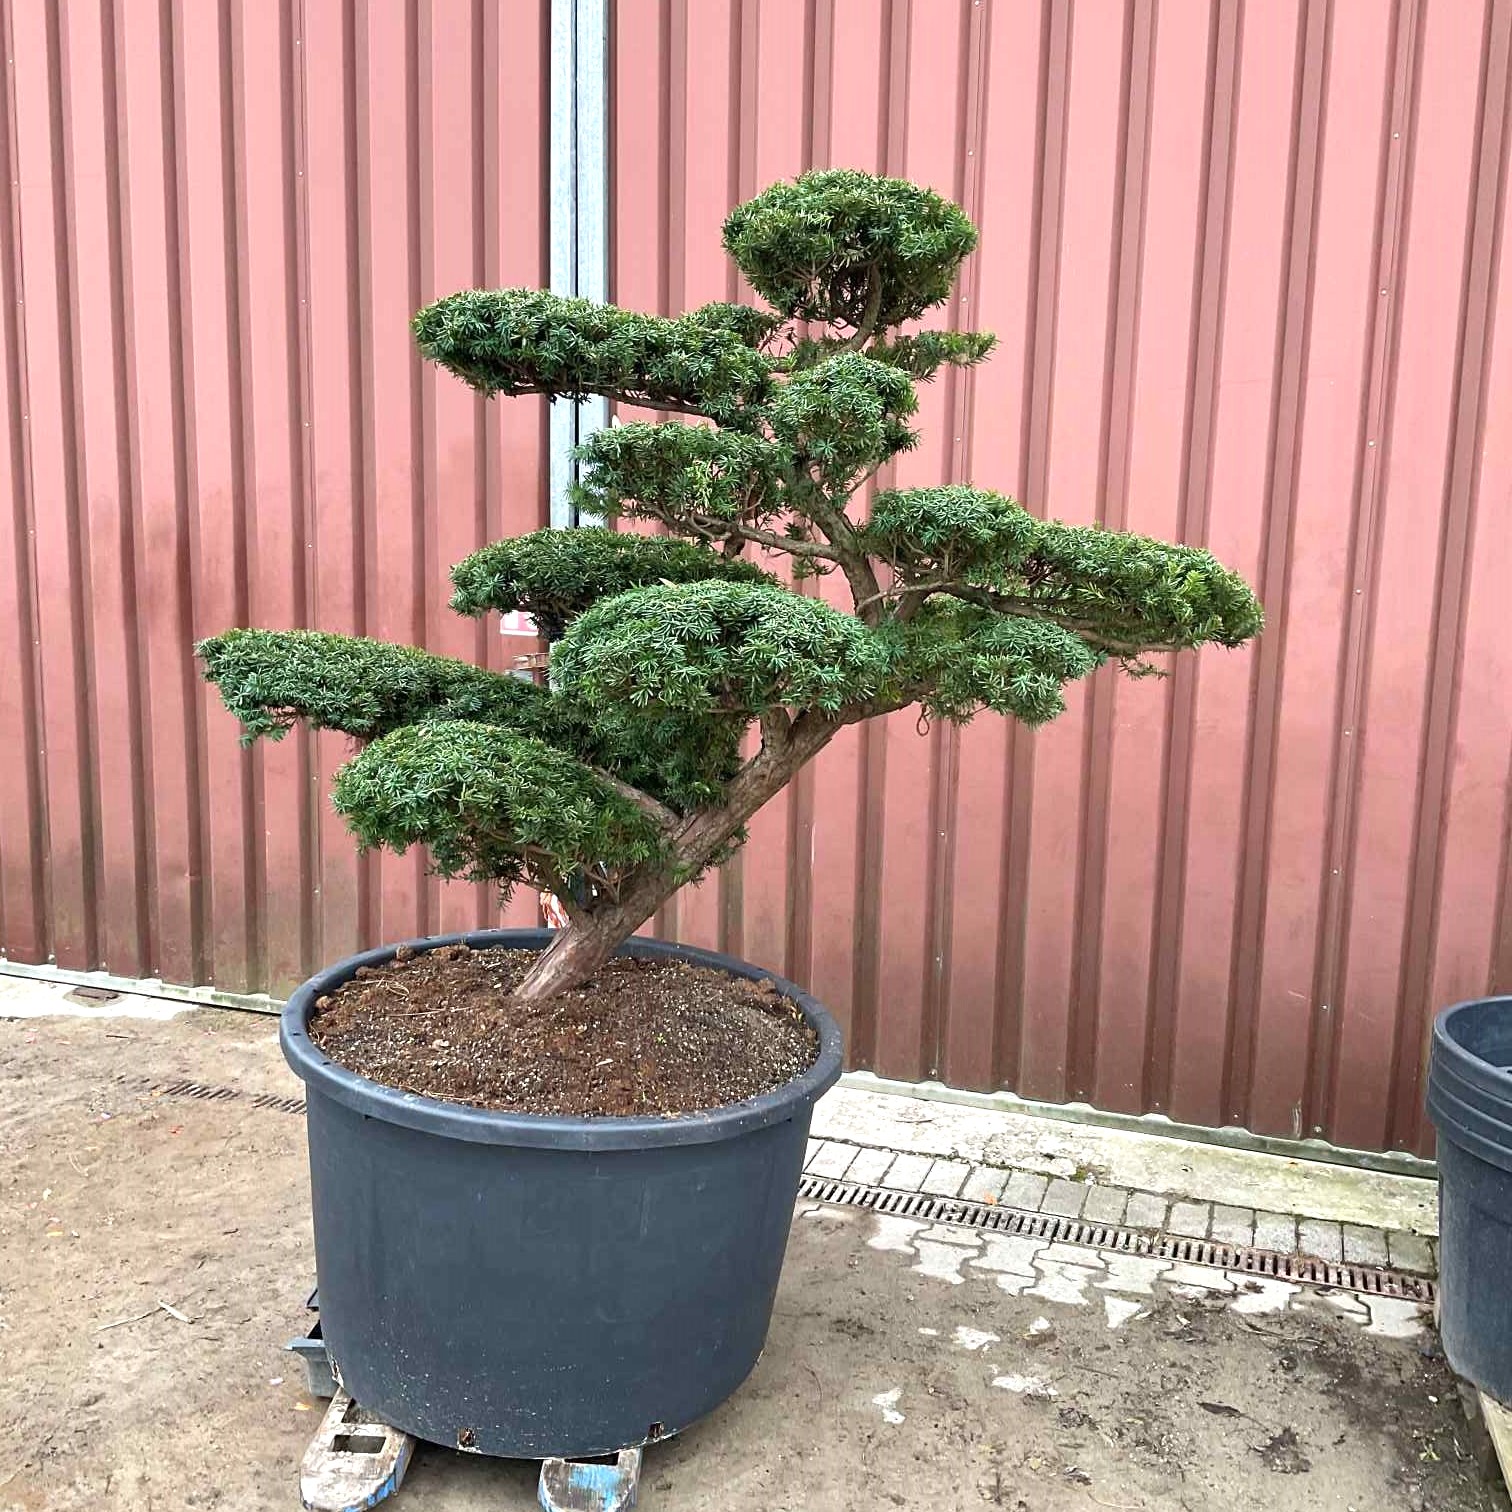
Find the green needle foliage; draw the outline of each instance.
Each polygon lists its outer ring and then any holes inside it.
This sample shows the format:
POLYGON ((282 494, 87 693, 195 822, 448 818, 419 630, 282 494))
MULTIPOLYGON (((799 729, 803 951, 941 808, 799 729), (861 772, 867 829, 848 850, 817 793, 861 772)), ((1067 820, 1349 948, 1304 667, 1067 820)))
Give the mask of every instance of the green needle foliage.
POLYGON ((977 229, 956 205, 913 183, 843 169, 807 173, 793 183, 777 183, 731 213, 724 224, 724 245, 756 291, 785 317, 851 327, 894 328, 949 300, 960 264, 977 244, 977 229))
POLYGON ((678 423, 634 422, 600 429, 578 449, 585 467, 583 480, 575 489, 575 502, 590 514, 653 520, 713 539, 723 539, 729 521, 760 527, 790 508, 791 451, 772 441, 742 432, 678 423))
POLYGON ((532 875, 554 876, 559 888, 575 873, 598 868, 626 868, 660 857, 665 842, 661 827, 638 806, 615 791, 588 766, 546 742, 494 725, 460 721, 426 721, 396 729, 371 744, 338 772, 334 787, 335 805, 364 846, 382 846, 401 853, 412 845, 425 844, 440 875, 511 885, 532 875))
POLYGON ((539 734, 547 733, 552 717, 551 699, 530 683, 420 650, 368 639, 310 631, 231 630, 197 644, 206 678, 218 686, 228 710, 242 722, 244 744, 262 735, 278 741, 298 721, 368 740, 425 718, 474 720, 539 734))
POLYGON ((779 587, 709 581, 693 585, 642 588, 602 603, 581 616, 558 643, 552 661, 552 686, 596 708, 665 711, 701 716, 737 716, 744 723, 770 709, 817 710, 832 716, 874 697, 888 669, 884 641, 853 616, 779 587))
POLYGON ((421 352, 486 396, 538 393, 574 399, 597 393, 614 393, 632 402, 685 410, 732 422, 771 392, 771 368, 750 345, 753 328, 717 307, 676 319, 649 316, 535 289, 465 290, 434 303, 414 316, 413 329, 421 352))
POLYGON ((937 583, 949 584, 951 593, 1002 612, 1049 619, 1075 629, 1089 645, 1105 653, 1133 656, 1148 650, 1190 648, 1209 641, 1235 648, 1262 629, 1261 607, 1244 581, 1203 550, 1125 533, 1038 519, 1009 497, 963 485, 887 491, 878 495, 861 537, 866 549, 890 565, 898 589, 922 592, 937 583))
POLYGON ((893 676, 901 690, 923 689, 916 698, 927 716, 965 722, 979 709, 1010 715, 1033 727, 1044 723, 1065 710, 1063 686, 1092 672, 1102 659, 1082 638, 1055 623, 1007 615, 942 596, 927 601, 913 619, 883 631, 893 642, 893 676))
MULTIPOLYGON (((590 526, 571 533, 545 530, 493 543, 456 564, 451 575, 455 590, 450 605, 460 613, 477 617, 488 612, 522 611, 532 616, 544 635, 555 641, 573 619, 598 602, 634 588, 661 583, 689 583, 713 578, 748 583, 776 582, 768 573, 741 559, 724 558, 702 546, 668 537, 625 534, 590 526)), ((689 434, 692 428, 674 427, 689 434)))
POLYGON ((452 607, 464 615, 525 611, 554 646, 545 687, 403 646, 305 631, 230 630, 199 645, 205 671, 250 738, 280 738, 294 722, 348 733, 361 747, 336 777, 335 804, 363 846, 425 846, 442 874, 555 891, 574 920, 520 990, 538 998, 580 983, 679 887, 741 844, 747 820, 845 725, 916 704, 925 718, 964 722, 985 709, 1037 726, 1065 709, 1065 687, 1110 661, 1136 673, 1159 670, 1158 654, 1205 645, 1238 646, 1261 630, 1262 612, 1247 584, 1200 548, 1044 519, 1004 495, 966 485, 882 490, 863 507, 870 480, 915 442, 916 384, 970 369, 993 350, 991 334, 911 324, 945 305, 978 233, 956 205, 909 182, 837 169, 774 185, 729 215, 724 245, 767 309, 720 302, 671 320, 529 289, 463 290, 420 310, 413 327, 421 352, 485 395, 602 396, 671 417, 609 427, 583 444, 577 503, 597 516, 651 521, 667 533, 647 536, 601 528, 537 532, 488 545, 454 567, 452 607), (816 573, 838 584, 824 599, 797 590, 816 573))

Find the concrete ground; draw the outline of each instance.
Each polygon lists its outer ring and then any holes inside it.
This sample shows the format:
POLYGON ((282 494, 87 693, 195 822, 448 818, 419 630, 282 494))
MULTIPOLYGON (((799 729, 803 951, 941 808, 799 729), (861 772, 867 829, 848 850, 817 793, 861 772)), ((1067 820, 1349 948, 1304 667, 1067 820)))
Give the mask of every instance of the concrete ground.
MULTIPOLYGON (((1175 1512, 1488 1512, 1507 1503, 1480 1475, 1452 1377, 1413 1307, 1374 1314, 1342 1293, 1271 1292, 1207 1267, 1143 1269, 1075 1246, 1024 1249, 997 1236, 803 1203, 796 1221, 768 1348, 752 1379, 708 1422, 648 1452, 640 1505, 648 1512, 1002 1507, 1014 1512, 1171 1509, 1175 1512)), ((61 1008, 54 990, 3 984, 0 990, 0 1501, 2 1512, 296 1508, 296 1466, 321 1410, 282 1343, 303 1327, 313 1264, 307 1214, 302 1120, 276 1104, 299 1090, 281 1065, 269 1019, 201 1009, 169 1018, 121 1016, 150 1005, 126 999, 98 1018, 6 1017, 61 1008), (240 1089, 235 1099, 153 1095, 176 1078, 240 1089)), ((463 1512, 533 1507, 535 1468, 421 1448, 396 1507, 463 1512)), ((949 1116, 919 1120, 897 1151, 956 1166, 967 1183, 984 1154, 949 1116)), ((818 1129, 826 1143, 880 1151, 878 1131, 909 1107, 857 1105, 849 1094, 828 1106, 818 1129)), ((1135 1159, 1122 1147, 1105 1167, 1126 1189, 1197 1204, 1213 1198, 1163 1181, 1188 1146, 1135 1159)), ((1411 1234, 1413 1188, 1349 1210, 1358 1227, 1411 1234)), ((1280 1190, 1261 1181, 1259 1196, 1224 1187, 1225 1207, 1286 1216, 1280 1190)), ((995 1115, 1000 1159, 1031 1135, 995 1115)))

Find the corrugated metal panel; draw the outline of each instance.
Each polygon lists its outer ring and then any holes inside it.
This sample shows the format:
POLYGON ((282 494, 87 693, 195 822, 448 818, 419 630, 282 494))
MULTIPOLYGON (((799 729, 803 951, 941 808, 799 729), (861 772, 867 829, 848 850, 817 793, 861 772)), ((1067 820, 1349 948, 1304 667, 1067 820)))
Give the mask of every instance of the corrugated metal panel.
MULTIPOLYGON (((1512 666, 1503 608, 1512 557, 1512 261, 1507 256, 1511 0, 616 0, 612 44, 612 293, 627 305, 672 311, 740 293, 717 236, 726 209, 770 179, 829 162, 908 174, 963 200, 984 231, 950 318, 1003 337, 993 363, 927 393, 923 447, 897 465, 900 482, 975 477, 1051 513, 1203 541, 1261 585, 1272 627, 1253 650, 1183 658, 1163 684, 1094 679, 1061 722, 1035 736, 993 720, 920 734, 909 714, 849 733, 755 822, 753 845, 721 876, 675 900, 658 927, 768 963, 812 984, 849 1026, 854 1061, 883 1072, 1374 1147, 1418 1147, 1425 1024, 1437 1003, 1512 984, 1512 666)), ((323 795, 342 742, 302 737, 249 753, 193 676, 188 640, 240 621, 355 629, 504 664, 500 639, 446 611, 445 567, 482 540, 546 520, 545 409, 533 400, 487 407, 417 364, 405 322, 423 300, 468 283, 545 283, 548 2, 235 0, 0 2, 5 45, 0 464, 11 483, 12 529, 0 537, 0 648, 13 682, 0 707, 0 929, 12 957, 273 989, 360 942, 491 919, 489 898, 425 879, 416 858, 358 861, 323 795)))
POLYGON ((905 714, 849 735, 755 824, 752 845, 721 878, 684 897, 664 925, 807 979, 847 1021, 854 1061, 889 1076, 949 1082, 1370 1147, 1424 1147, 1420 1072, 1429 1016, 1441 1002, 1512 984, 1512 898, 1508 886, 1512 674, 1495 587, 1512 571, 1512 453, 1493 416, 1512 414, 1512 344, 1504 246, 1512 4, 1401 0, 1039 0, 618 0, 615 51, 615 292, 622 301, 673 311, 739 293, 717 244, 723 212, 766 180, 821 164, 848 165, 913 176, 964 202, 984 232, 949 318, 1003 337, 992 364, 925 397, 922 447, 896 465, 900 483, 966 478, 1014 490, 1036 510, 1206 543, 1261 585, 1272 627, 1253 650, 1183 658, 1164 684, 1093 679, 1060 722, 1035 735, 992 721, 920 734, 905 714))
MULTIPOLYGON (((544 282, 545 2, 501 8, 475 0, 167 4, 154 0, 6 4, 4 237, 4 465, 15 513, 0 558, 0 630, 13 690, 0 704, 7 803, 0 805, 0 886, 5 950, 14 957, 246 989, 283 986, 363 940, 490 921, 497 909, 482 891, 426 881, 418 857, 361 862, 323 795, 343 742, 299 736, 250 753, 194 675, 190 639, 243 622, 371 632, 505 664, 499 637, 447 611, 446 566, 487 539, 544 521, 544 409, 537 400, 492 408, 420 368, 406 324, 419 303, 466 284, 544 282)), ((520 899, 511 917, 534 921, 532 900, 520 899)))

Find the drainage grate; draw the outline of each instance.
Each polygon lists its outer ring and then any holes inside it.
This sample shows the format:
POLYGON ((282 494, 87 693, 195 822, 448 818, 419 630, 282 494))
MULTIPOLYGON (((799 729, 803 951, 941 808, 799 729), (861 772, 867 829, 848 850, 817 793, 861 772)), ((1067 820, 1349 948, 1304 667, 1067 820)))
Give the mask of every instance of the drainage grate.
POLYGON ((146 1093, 163 1097, 186 1098, 204 1101, 247 1101, 255 1108, 302 1115, 306 1110, 306 1101, 299 1097, 285 1097, 270 1093, 248 1094, 236 1088, 204 1084, 184 1078, 167 1084, 147 1078, 121 1075, 113 1079, 113 1085, 134 1088, 146 1093))
POLYGON ((1255 1248, 1161 1234, 977 1202, 881 1188, 805 1175, 800 1182, 800 1198, 841 1206, 857 1207, 888 1215, 1119 1252, 1246 1273, 1315 1286, 1432 1304, 1437 1296, 1434 1279, 1385 1268, 1333 1263, 1311 1257, 1280 1254, 1255 1248))

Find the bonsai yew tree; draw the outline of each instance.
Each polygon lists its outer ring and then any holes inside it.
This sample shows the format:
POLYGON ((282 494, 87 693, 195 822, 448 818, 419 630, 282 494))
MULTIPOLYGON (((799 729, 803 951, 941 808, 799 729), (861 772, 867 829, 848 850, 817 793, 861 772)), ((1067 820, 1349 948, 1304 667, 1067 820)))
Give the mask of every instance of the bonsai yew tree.
POLYGON ((555 893, 571 921, 522 982, 519 996, 539 1000, 583 983, 668 897, 740 847, 748 819, 846 726, 916 704, 926 718, 964 722, 983 709, 1038 725, 1062 712, 1064 686, 1110 660, 1135 673, 1154 670, 1148 656, 1214 642, 1233 648, 1261 629, 1261 610, 1246 584, 1202 549, 1041 519, 1004 494, 965 485, 869 490, 872 479, 915 443, 916 385, 987 357, 995 338, 918 323, 945 302, 978 234, 958 206, 910 182, 833 169, 772 186, 727 217, 723 244, 767 308, 715 303, 671 319, 524 288, 461 291, 420 310, 412 324, 421 352, 485 395, 601 396, 675 417, 602 429, 582 446, 578 504, 593 515, 653 522, 667 534, 618 533, 602 527, 540 531, 488 545, 453 568, 453 608, 468 616, 524 610, 552 643, 546 686, 403 646, 312 631, 230 630, 199 645, 205 671, 250 739, 280 737, 295 721, 352 735, 361 747, 335 777, 334 802, 363 847, 426 847, 439 874, 555 893), (803 590, 814 577, 839 574, 849 611, 803 590))

